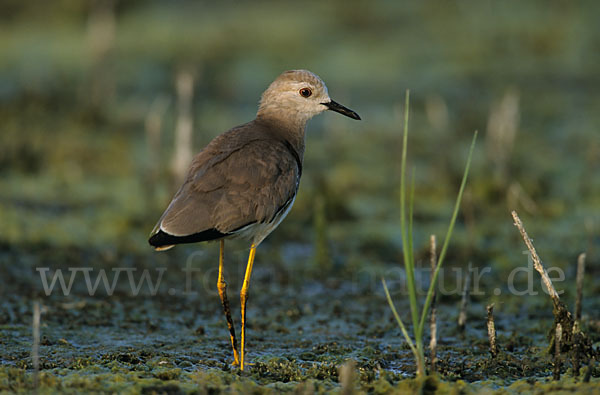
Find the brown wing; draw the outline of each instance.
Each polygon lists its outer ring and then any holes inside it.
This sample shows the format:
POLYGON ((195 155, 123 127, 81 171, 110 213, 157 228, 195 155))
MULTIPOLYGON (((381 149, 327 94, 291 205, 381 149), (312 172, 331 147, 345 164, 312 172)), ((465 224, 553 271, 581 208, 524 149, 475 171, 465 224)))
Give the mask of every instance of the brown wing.
POLYGON ((298 186, 301 165, 291 146, 280 140, 258 138, 233 145, 229 150, 219 150, 216 144, 210 145, 195 158, 186 181, 177 193, 154 230, 150 243, 155 246, 217 239, 225 236, 251 223, 269 222, 283 206, 293 198, 298 186), (168 240, 160 240, 156 237, 160 232, 175 237, 168 240))

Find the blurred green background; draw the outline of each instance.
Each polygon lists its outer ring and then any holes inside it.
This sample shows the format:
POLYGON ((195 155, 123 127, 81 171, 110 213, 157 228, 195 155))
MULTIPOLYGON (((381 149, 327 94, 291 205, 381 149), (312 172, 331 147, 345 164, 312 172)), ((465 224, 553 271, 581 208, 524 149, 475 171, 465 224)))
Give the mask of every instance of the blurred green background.
POLYGON ((547 257, 573 263, 578 252, 597 247, 600 209, 600 72, 600 30, 597 25, 598 2, 534 1, 407 2, 327 1, 319 2, 91 1, 23 2, 2 0, 0 6, 0 241, 24 250, 34 245, 100 247, 151 254, 146 237, 178 186, 171 170, 174 156, 189 154, 175 151, 175 132, 182 116, 194 122, 190 151, 195 153, 217 134, 253 118, 260 94, 276 76, 286 69, 306 68, 322 76, 333 99, 357 111, 364 121, 355 122, 329 112, 308 123, 304 176, 296 204, 287 220, 265 243, 272 246, 289 241, 317 249, 341 262, 397 261, 400 253, 398 197, 401 122, 405 89, 411 89, 410 166, 416 168, 416 244, 424 249, 430 231, 442 236, 464 165, 466 151, 474 129, 481 132, 456 237, 456 255, 487 263, 521 258, 522 247, 510 220, 509 209, 518 209, 547 257), (177 98, 177 77, 186 78, 193 90, 187 116, 185 99, 177 98))
MULTIPOLYGON (((415 246, 417 260, 427 267, 429 234, 435 233, 441 246, 474 131, 480 132, 459 217, 445 262, 449 275, 439 276, 447 291, 439 296, 440 350, 444 379, 537 378, 549 375, 545 336, 552 325, 552 303, 542 291, 537 274, 516 278, 517 290, 530 285, 539 296, 520 296, 506 292, 510 271, 525 266, 524 245, 509 215, 516 208, 546 265, 564 269, 561 299, 572 307, 576 256, 588 252, 582 327, 597 345, 600 331, 596 315, 600 308, 599 258, 600 240, 600 3, 596 1, 217 1, 34 1, 0 0, 0 345, 0 390, 32 390, 31 319, 33 300, 42 303, 42 379, 47 387, 121 391, 132 382, 145 385, 178 377, 193 391, 219 370, 221 386, 238 385, 229 373, 230 349, 215 285, 217 245, 182 245, 166 253, 155 253, 147 243, 147 236, 179 186, 176 166, 186 166, 190 158, 215 136, 254 117, 261 92, 283 71, 305 67, 324 79, 332 98, 361 114, 359 123, 329 111, 309 121, 303 177, 296 203, 289 216, 260 247, 254 272, 249 325, 254 377, 261 385, 313 380, 330 389, 337 381, 337 369, 347 357, 357 360, 363 386, 393 373, 392 385, 413 372, 414 365, 382 294, 380 276, 385 275, 400 313, 408 316, 408 301, 403 295, 399 217, 400 154, 405 90, 410 89, 409 169, 415 169, 415 246), (54 271, 85 268, 169 269, 157 298, 132 295, 124 276, 115 295, 91 295, 80 277, 71 296, 42 294, 39 267, 54 271), (466 337, 454 328, 463 277, 453 270, 470 264, 477 270, 488 269, 472 293, 466 337), (494 302, 500 347, 513 345, 515 366, 488 364, 484 305, 494 302), (187 280, 179 269, 192 262, 202 270, 194 280, 197 297, 180 293, 187 280)), ((226 260, 234 316, 248 247, 247 243, 229 244, 226 260)), ((428 283, 428 273, 418 272, 420 283, 428 283)))

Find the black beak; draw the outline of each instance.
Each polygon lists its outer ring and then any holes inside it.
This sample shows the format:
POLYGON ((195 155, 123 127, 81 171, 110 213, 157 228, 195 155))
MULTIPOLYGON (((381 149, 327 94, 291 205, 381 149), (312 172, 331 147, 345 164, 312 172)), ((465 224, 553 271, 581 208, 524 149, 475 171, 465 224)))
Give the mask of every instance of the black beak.
POLYGON ((355 112, 336 102, 332 100, 330 102, 326 103, 321 103, 326 106, 329 110, 334 111, 349 117, 356 120, 361 120, 360 116, 355 112))

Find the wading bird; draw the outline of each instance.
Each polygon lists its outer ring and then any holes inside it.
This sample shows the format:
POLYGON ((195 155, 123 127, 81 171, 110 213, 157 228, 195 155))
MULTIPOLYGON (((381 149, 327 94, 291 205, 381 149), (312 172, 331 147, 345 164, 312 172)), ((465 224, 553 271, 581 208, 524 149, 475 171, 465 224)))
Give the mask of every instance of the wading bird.
POLYGON ((148 242, 157 250, 166 250, 178 244, 220 240, 219 272, 217 286, 228 325, 234 356, 234 364, 245 370, 245 339, 246 305, 251 274, 257 246, 275 229, 291 209, 297 194, 302 169, 305 146, 305 125, 310 118, 326 110, 334 111, 360 121, 359 114, 331 100, 324 82, 316 75, 307 70, 293 70, 284 72, 272 82, 262 96, 256 118, 251 122, 235 127, 212 140, 193 160, 184 183, 175 195, 152 232, 148 242), (252 242, 243 283, 240 293, 241 307, 241 348, 239 352, 226 292, 226 283, 223 276, 224 239, 243 236, 252 242))

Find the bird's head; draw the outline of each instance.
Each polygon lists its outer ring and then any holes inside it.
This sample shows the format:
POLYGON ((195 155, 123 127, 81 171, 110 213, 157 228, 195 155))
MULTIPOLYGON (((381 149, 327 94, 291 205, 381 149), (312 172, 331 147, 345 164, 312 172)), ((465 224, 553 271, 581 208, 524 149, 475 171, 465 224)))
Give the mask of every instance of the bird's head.
POLYGON ((311 72, 306 70, 291 70, 283 73, 273 82, 263 94, 259 106, 258 116, 270 116, 294 118, 298 121, 305 122, 314 116, 326 110, 331 110, 340 113, 356 120, 361 120, 357 113, 337 103, 330 98, 325 84, 318 76, 311 72))

